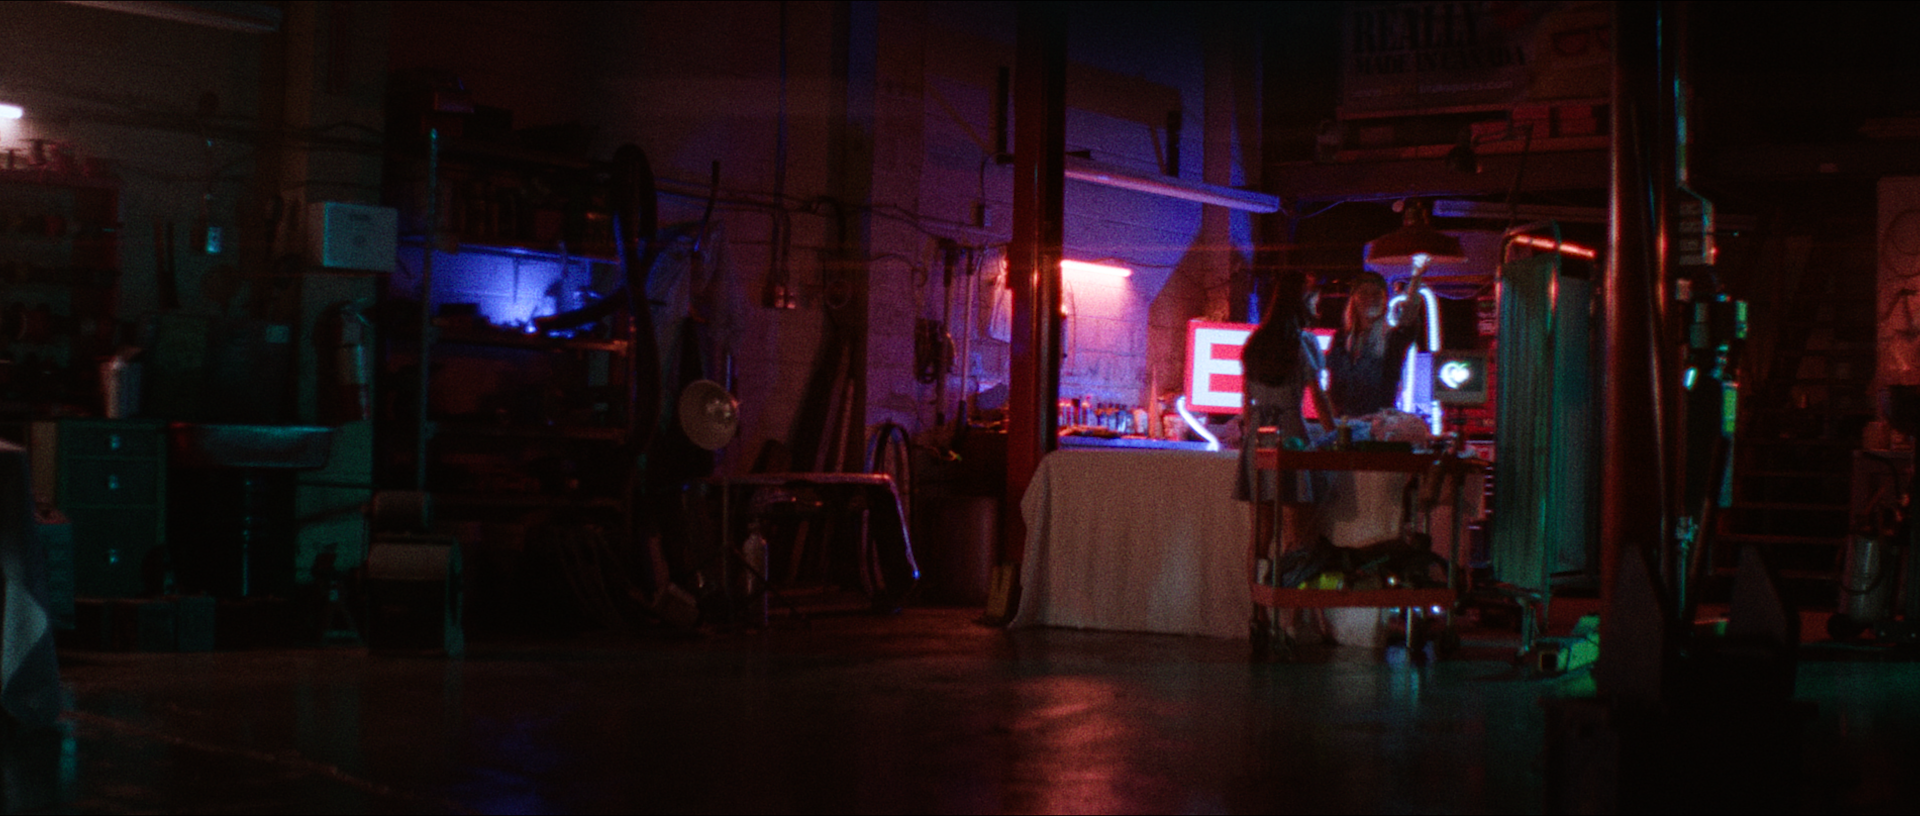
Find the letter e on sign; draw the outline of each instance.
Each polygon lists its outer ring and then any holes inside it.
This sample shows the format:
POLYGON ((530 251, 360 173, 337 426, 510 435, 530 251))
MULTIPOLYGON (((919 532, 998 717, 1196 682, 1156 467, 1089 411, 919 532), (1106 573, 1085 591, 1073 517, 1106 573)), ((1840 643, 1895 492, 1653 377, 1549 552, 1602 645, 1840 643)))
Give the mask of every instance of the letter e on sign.
POLYGON ((1186 388, 1188 405, 1191 410, 1212 413, 1239 413, 1242 401, 1242 369, 1240 359, 1242 345, 1255 328, 1254 324, 1218 322, 1195 319, 1189 322, 1186 388))

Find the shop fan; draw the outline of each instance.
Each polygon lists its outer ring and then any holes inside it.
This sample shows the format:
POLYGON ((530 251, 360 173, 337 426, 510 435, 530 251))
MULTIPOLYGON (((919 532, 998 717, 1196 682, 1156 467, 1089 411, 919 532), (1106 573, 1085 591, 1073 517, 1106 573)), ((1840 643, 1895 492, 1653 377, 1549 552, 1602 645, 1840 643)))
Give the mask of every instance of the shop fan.
MULTIPOLYGON (((721 500, 720 529, 724 563, 721 585, 729 588, 729 600, 737 616, 758 602, 757 611, 751 614, 750 620, 763 627, 766 622, 766 598, 779 596, 770 587, 766 572, 766 542, 755 533, 750 535, 747 542, 734 542, 732 533, 731 484, 723 474, 718 479, 721 500), (736 575, 750 576, 736 598, 734 591, 736 575)), ((709 380, 698 380, 683 388, 678 404, 680 425, 686 436, 696 445, 709 451, 716 451, 731 441, 738 432, 738 403, 723 385, 709 380)), ((792 603, 780 599, 792 610, 792 603)))
POLYGON ((703 379, 690 383, 681 393, 678 405, 679 420, 682 430, 695 445, 710 451, 716 451, 732 440, 738 430, 738 403, 725 387, 715 382, 703 379))

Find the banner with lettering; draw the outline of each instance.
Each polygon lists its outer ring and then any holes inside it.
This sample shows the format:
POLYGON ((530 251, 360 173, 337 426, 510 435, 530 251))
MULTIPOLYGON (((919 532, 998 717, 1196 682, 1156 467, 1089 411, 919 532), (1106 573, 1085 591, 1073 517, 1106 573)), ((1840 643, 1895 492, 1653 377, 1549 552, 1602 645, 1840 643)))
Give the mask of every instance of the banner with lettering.
POLYGON ((1597 99, 1607 97, 1611 54, 1611 14, 1605 2, 1498 2, 1489 0, 1480 2, 1350 2, 1344 15, 1341 118, 1504 108, 1525 103, 1561 99, 1597 99))

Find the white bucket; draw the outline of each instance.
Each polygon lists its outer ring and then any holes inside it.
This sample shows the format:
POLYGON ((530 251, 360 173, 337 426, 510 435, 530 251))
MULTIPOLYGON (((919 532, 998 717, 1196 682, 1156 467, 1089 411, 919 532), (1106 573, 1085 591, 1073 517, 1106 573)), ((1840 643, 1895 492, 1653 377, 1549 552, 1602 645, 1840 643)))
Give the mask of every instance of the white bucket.
POLYGON ((117 419, 131 418, 139 413, 141 390, 141 365, 116 357, 100 363, 100 373, 103 398, 103 410, 106 417, 117 419))

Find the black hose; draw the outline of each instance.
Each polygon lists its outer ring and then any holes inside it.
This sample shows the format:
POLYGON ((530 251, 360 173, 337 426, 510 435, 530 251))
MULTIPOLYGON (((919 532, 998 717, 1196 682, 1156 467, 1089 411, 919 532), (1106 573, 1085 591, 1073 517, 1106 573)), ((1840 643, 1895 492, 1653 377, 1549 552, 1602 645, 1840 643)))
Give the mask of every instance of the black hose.
POLYGON ((905 427, 888 420, 876 427, 869 438, 864 461, 864 473, 885 473, 894 479, 896 491, 900 496, 904 511, 910 514, 913 488, 912 479, 910 437, 905 427), (898 472, 885 466, 897 463, 898 472))

